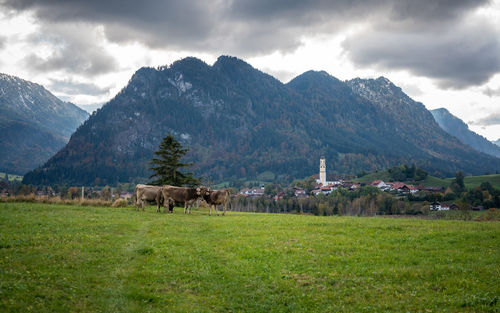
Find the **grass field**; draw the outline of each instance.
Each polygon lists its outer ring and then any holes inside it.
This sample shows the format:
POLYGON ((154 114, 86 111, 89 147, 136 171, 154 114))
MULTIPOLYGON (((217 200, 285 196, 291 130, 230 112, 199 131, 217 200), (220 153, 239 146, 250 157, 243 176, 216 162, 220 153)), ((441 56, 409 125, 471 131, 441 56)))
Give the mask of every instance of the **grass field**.
POLYGON ((298 312, 500 312, 500 223, 407 219, 303 216, 297 215, 251 214, 230 212, 224 217, 208 216, 204 209, 186 217, 177 207, 174 214, 157 214, 151 206, 144 212, 137 212, 132 208, 85 207, 28 203, 0 203, 0 312, 298 312))
MULTIPOLYGON (((8 174, 9 176, 9 181, 22 181, 23 177, 24 176, 21 176, 13 174, 8 174)), ((0 172, 0 179, 5 179, 6 175, 6 173, 2 172, 0 172)))

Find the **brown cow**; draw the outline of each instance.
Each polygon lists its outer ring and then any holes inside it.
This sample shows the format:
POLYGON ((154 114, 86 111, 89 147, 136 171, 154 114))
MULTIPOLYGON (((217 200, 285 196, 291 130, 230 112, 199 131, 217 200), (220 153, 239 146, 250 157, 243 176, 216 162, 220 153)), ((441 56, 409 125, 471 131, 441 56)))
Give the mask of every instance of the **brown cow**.
POLYGON ((218 215, 217 206, 222 204, 223 208, 223 214, 224 216, 227 208, 228 203, 231 210, 231 208, 230 195, 229 190, 226 189, 222 190, 208 190, 208 192, 204 193, 203 199, 204 199, 209 206, 209 215, 211 215, 212 206, 213 206, 217 215, 218 215))
MULTIPOLYGON (((190 206, 190 201, 200 199, 208 192, 208 189, 202 186, 195 188, 181 187, 165 185, 166 186, 162 186, 161 191, 163 199, 163 203, 166 212, 166 204, 170 205, 171 203, 176 202, 180 202, 184 203, 184 213, 186 214, 187 207, 190 206)), ((174 210, 170 210, 171 214, 174 210)))
POLYGON ((163 200, 160 186, 154 186, 150 185, 138 184, 136 187, 136 210, 139 210, 139 205, 142 205, 142 209, 144 212, 144 202, 148 201, 152 202, 156 202, 158 211, 160 207, 163 203, 163 200))

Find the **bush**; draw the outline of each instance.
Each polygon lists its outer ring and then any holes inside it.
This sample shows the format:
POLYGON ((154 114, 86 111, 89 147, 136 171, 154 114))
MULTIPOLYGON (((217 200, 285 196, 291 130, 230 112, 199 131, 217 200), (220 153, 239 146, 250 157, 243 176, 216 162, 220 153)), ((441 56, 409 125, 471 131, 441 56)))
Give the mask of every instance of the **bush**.
POLYGON ((486 211, 486 212, 481 214, 481 215, 476 218, 477 221, 500 221, 500 210, 495 208, 491 208, 486 211))
POLYGON ((127 207, 128 205, 128 201, 125 199, 117 199, 113 202, 112 207, 127 207))

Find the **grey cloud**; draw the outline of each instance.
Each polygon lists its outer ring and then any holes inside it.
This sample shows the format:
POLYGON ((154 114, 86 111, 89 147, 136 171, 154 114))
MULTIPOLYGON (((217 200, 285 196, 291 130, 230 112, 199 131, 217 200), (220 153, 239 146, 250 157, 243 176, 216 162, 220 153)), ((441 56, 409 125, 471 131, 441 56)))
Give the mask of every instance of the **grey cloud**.
POLYGON ((5 46, 7 39, 6 37, 2 36, 0 36, 0 49, 3 49, 5 46))
POLYGON ((474 122, 470 122, 473 124, 485 126, 500 125, 500 112, 496 112, 489 115, 474 122))
POLYGON ((483 94, 487 95, 489 97, 496 97, 500 96, 500 87, 496 89, 493 89, 489 87, 486 87, 486 88, 482 90, 483 94))
MULTIPOLYGON (((500 71, 498 58, 500 36, 492 27, 483 22, 476 26, 463 23, 469 13, 488 4, 489 0, 293 0, 234 0, 200 1, 194 0, 178 1, 170 0, 142 2, 135 0, 0 0, 0 5, 16 11, 30 10, 43 25, 67 25, 73 23, 100 25, 107 39, 113 42, 141 42, 149 47, 231 54, 247 57, 279 51, 286 52, 292 51, 301 45, 301 39, 313 34, 334 34, 359 23, 369 26, 368 30, 351 36, 343 43, 347 54, 356 64, 364 66, 377 66, 389 69, 405 69, 437 80, 440 85, 445 87, 460 88, 484 83, 495 73, 500 71)), ((54 69, 66 66, 75 72, 82 72, 92 75, 112 70, 115 66, 111 57, 96 47, 86 48, 93 41, 89 39, 82 41, 68 33, 63 33, 62 37, 69 37, 70 46, 62 46, 50 57, 46 59, 32 54, 29 59, 38 70, 54 69)))
POLYGON ((104 32, 109 39, 116 42, 139 41, 156 48, 162 47, 231 52, 237 52, 246 56, 278 50, 284 51, 296 48, 300 45, 300 37, 313 33, 333 33, 353 23, 370 20, 375 21, 404 21, 421 26, 431 23, 441 23, 456 19, 467 11, 485 4, 488 0, 375 0, 371 1, 357 0, 276 0, 272 1, 264 0, 175 1, 171 0, 142 2, 134 0, 69 0, 65 1, 51 0, 3 0, 4 5, 15 10, 32 10, 39 19, 52 23, 61 22, 88 22, 104 25, 104 32))
POLYGON ((427 32, 409 31, 396 32, 391 30, 379 30, 365 31, 345 40, 343 45, 352 61, 359 65, 366 66, 376 66, 380 68, 408 70, 418 75, 435 78, 440 86, 446 88, 463 88, 474 85, 479 85, 486 82, 496 73, 500 71, 500 38, 493 28, 485 22, 475 21, 475 23, 457 25, 453 29, 435 30, 432 34, 427 32))
POLYGON ((31 42, 36 45, 48 45, 52 51, 50 55, 45 57, 40 56, 36 53, 32 53, 26 56, 23 61, 26 66, 38 72, 57 71, 61 71, 88 76, 93 76, 110 72, 118 68, 116 60, 95 42, 98 42, 96 31, 85 24, 66 24, 46 24, 42 26, 39 34, 35 35, 30 38, 31 42))
POLYGON ((48 87, 51 91, 62 93, 69 95, 83 95, 81 94, 96 96, 103 95, 108 93, 111 87, 100 87, 93 83, 81 82, 75 81, 71 79, 64 79, 60 80, 56 79, 50 79, 50 83, 48 87))
POLYGON ((424 94, 424 93, 417 85, 406 83, 400 83, 399 85, 405 93, 413 97, 419 96, 424 94))

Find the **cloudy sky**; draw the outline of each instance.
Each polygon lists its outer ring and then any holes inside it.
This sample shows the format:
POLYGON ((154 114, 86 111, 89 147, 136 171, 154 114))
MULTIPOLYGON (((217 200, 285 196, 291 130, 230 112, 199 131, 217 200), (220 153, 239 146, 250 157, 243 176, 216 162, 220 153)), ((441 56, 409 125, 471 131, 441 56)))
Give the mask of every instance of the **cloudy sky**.
POLYGON ((93 0, 0 0, 0 71, 42 84, 53 93, 90 111, 113 97, 139 67, 165 65, 187 56, 195 56, 211 64, 222 54, 236 56, 285 82, 307 70, 325 70, 339 79, 387 77, 413 98, 425 104, 428 109, 443 107, 469 124, 470 128, 491 140, 500 139, 500 1, 474 0, 317 0, 220 0, 208 1, 186 0, 181 1, 93 0))

